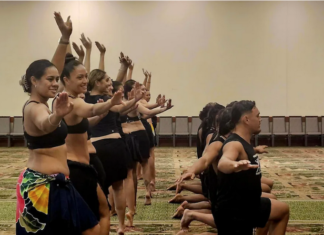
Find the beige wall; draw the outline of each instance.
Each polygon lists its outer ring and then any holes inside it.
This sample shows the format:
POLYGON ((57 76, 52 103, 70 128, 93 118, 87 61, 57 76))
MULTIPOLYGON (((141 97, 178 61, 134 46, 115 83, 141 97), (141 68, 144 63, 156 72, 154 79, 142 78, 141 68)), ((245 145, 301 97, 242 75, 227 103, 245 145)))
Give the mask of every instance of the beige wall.
MULTIPOLYGON (((71 15, 74 27, 72 40, 80 43, 79 35, 83 32, 93 40, 98 40, 107 46, 106 61, 106 70, 115 79, 119 66, 118 55, 121 50, 131 57, 135 63, 134 80, 143 81, 142 67, 153 72, 152 91, 154 97, 161 92, 172 98, 176 107, 163 115, 196 115, 207 102, 214 101, 224 104, 241 99, 254 99, 263 115, 322 115, 324 66, 324 2, 318 2, 0 2, 1 56, 0 66, 2 90, 1 94, 0 115, 21 115, 21 108, 27 97, 19 86, 18 81, 33 60, 44 58, 51 59, 60 35, 53 17, 53 11, 60 11, 63 16, 71 15)), ((91 60, 92 68, 97 68, 100 55, 94 47, 91 60)))

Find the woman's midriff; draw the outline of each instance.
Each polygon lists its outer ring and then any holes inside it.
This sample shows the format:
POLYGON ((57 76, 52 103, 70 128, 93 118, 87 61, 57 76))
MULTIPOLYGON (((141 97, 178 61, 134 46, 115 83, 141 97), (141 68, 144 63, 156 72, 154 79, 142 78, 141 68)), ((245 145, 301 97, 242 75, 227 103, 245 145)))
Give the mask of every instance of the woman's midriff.
POLYGON ((87 133, 84 133, 80 134, 68 134, 68 135, 65 141, 66 141, 67 151, 67 159, 72 161, 81 162, 79 163, 89 164, 89 159, 90 161, 89 155, 87 141, 87 133))
POLYGON ((141 130, 145 130, 145 129, 141 121, 139 120, 140 121, 136 121, 128 123, 122 123, 122 128, 124 133, 127 134, 141 130))
POLYGON ((51 148, 43 149, 41 149, 29 150, 30 155, 26 165, 30 169, 43 174, 50 175, 54 174, 61 173, 67 176, 69 176, 69 169, 67 163, 67 149, 65 144, 60 146, 51 148))
POLYGON ((91 139, 87 141, 87 146, 89 154, 95 154, 96 152, 96 150, 91 141, 91 139))

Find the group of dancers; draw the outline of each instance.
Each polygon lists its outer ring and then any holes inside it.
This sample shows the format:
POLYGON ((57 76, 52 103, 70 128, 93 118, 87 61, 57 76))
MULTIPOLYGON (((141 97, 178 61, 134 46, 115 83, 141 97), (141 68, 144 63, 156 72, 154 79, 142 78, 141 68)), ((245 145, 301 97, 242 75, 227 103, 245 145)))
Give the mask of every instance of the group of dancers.
POLYGON ((85 49, 73 42, 73 47, 79 58, 72 56, 70 41, 73 28, 70 16, 65 23, 60 13, 55 12, 54 17, 62 35, 52 60, 37 60, 30 64, 20 82, 24 90, 31 96, 23 107, 23 118, 24 134, 29 152, 29 156, 26 167, 19 176, 17 188, 16 234, 110 234, 110 216, 118 215, 118 234, 124 234, 126 225, 133 226, 133 218, 136 212, 137 179, 143 177, 146 189, 145 205, 151 205, 152 192, 155 188, 155 172, 154 157, 156 115, 172 108, 171 99, 167 100, 160 94, 155 101, 150 103, 151 74, 144 70, 145 79, 142 85, 131 78, 134 65, 129 57, 121 53, 119 59, 121 64, 116 80, 112 81, 104 69, 105 46, 97 42, 95 43, 100 52, 99 69, 90 70, 90 61, 92 42, 82 34, 81 41, 85 49), (54 98, 50 109, 48 103, 49 98, 54 98), (125 216, 128 222, 125 226, 125 216))
POLYGON ((167 189, 176 191, 176 195, 168 203, 181 203, 172 218, 181 218, 181 231, 177 234, 183 234, 187 232, 192 221, 199 221, 217 229, 219 235, 252 235, 255 230, 257 235, 281 235, 285 234, 289 218, 289 206, 285 203, 279 201, 271 192, 274 182, 262 176, 260 161, 258 154, 266 153, 266 146, 253 147, 250 139, 261 131, 260 126, 261 122, 260 113, 254 101, 233 101, 225 107, 217 103, 209 103, 202 110, 199 116, 202 121, 197 134, 197 152, 198 160, 177 179, 175 184, 167 189), (185 184, 184 180, 192 180, 196 177, 200 177, 200 181, 195 181, 191 184, 185 184), (187 190, 196 194, 184 196, 180 194, 182 190, 187 190))

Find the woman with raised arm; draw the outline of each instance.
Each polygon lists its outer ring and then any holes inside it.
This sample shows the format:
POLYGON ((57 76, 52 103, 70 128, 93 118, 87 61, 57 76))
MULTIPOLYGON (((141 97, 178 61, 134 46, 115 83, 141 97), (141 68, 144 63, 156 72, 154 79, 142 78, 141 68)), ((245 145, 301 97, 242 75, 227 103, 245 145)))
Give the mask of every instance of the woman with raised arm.
MULTIPOLYGON (((125 102, 125 105, 121 105, 111 108, 107 115, 101 120, 100 120, 98 124, 91 128, 92 135, 91 140, 96 150, 96 152, 103 165, 106 174, 105 193, 108 194, 108 187, 112 186, 113 192, 113 196, 119 221, 119 228, 118 233, 123 233, 124 231, 125 210, 126 206, 125 201, 125 196, 123 184, 123 180, 127 178, 128 169, 132 168, 131 163, 131 159, 129 155, 125 144, 120 136, 116 122, 116 118, 117 114, 132 107, 144 94, 139 90, 137 93, 136 98, 130 101, 125 102)), ((90 91, 90 95, 85 98, 85 101, 89 103, 97 103, 98 99, 110 100, 110 97, 106 95, 107 91, 112 97, 112 82, 109 76, 104 71, 96 69, 89 74, 89 83, 88 87, 90 91)), ((130 211, 135 211, 135 206, 130 203, 129 206, 130 211)), ((131 181, 131 186, 134 186, 131 181)))
MULTIPOLYGON (((73 103, 69 101, 68 97, 66 93, 62 93, 58 95, 56 104, 53 108, 53 112, 50 111, 47 103, 49 98, 53 98, 58 90, 59 71, 53 64, 47 60, 39 60, 33 62, 28 68, 20 83, 23 87, 24 91, 30 93, 30 98, 25 104, 23 108, 23 115, 24 135, 26 139, 30 155, 27 163, 27 167, 19 176, 17 187, 17 198, 16 229, 16 234, 28 234, 31 232, 34 234, 99 234, 100 228, 98 221, 93 213, 89 208, 80 195, 74 188, 69 179, 69 169, 67 165, 67 149, 65 143, 65 139, 67 135, 67 128, 62 119, 73 110, 73 103)), ((55 13, 55 18, 57 23, 62 26, 64 23, 59 13, 55 13)), ((59 46, 55 54, 62 49, 62 45, 59 46)), ((68 41, 60 42, 67 46, 68 41)))
MULTIPOLYGON (((137 109, 124 116, 120 117, 122 124, 123 131, 125 135, 126 142, 131 151, 132 157, 135 162, 139 162, 142 164, 144 176, 144 183, 146 188, 145 205, 151 205, 151 188, 150 181, 151 183, 151 178, 149 170, 148 158, 150 157, 149 151, 150 147, 148 137, 144 127, 137 114, 137 112, 147 115, 155 115, 163 112, 171 108, 172 109, 171 100, 166 107, 160 107, 153 109, 146 109, 139 101, 137 109)), ((134 87, 136 82, 134 80, 130 80, 125 83, 124 88, 124 97, 128 100, 128 94, 134 87)), ((137 182, 136 172, 136 168, 135 166, 134 182, 137 182)))
MULTIPOLYGON (((156 146, 155 133, 151 117, 153 117, 154 116, 145 115, 141 114, 141 121, 147 132, 149 138, 150 144, 150 156, 149 160, 151 179, 152 191, 155 191, 155 160, 154 147, 156 146)), ((140 101, 143 105, 145 107, 149 109, 151 109, 164 105, 165 101, 165 96, 161 97, 161 95, 158 95, 158 96, 155 103, 153 103, 149 104, 145 97, 140 101)), ((141 174, 142 169, 139 163, 139 167, 137 169, 137 178, 140 179, 142 174, 141 174)), ((141 84, 141 88, 144 92, 148 92, 145 86, 141 84)))
MULTIPOLYGON (((70 171, 70 178, 73 184, 92 210, 102 226, 101 234, 107 233, 109 228, 109 219, 106 213, 104 217, 100 211, 100 207, 106 208, 106 212, 109 205, 104 203, 105 199, 105 196, 98 184, 98 179, 96 170, 89 164, 90 160, 87 141, 88 137, 87 131, 89 127, 89 122, 87 118, 105 113, 113 106, 121 103, 122 96, 121 93, 117 94, 114 98, 106 102, 93 104, 88 104, 82 99, 77 96, 82 93, 86 93, 88 83, 87 72, 83 64, 73 57, 67 57, 64 69, 60 77, 62 84, 64 84, 65 90, 69 95, 69 100, 74 103, 74 110, 62 119, 67 126, 68 131, 68 135, 66 139, 68 164, 70 171)), ((53 101, 53 106, 55 106, 56 100, 55 98, 53 101)))

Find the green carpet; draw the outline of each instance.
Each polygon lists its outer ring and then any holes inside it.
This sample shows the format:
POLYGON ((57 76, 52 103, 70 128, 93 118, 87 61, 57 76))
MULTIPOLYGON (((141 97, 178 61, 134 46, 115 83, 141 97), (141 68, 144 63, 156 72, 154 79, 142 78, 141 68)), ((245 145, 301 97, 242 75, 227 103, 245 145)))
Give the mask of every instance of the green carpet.
MULTIPOLYGON (((287 234, 291 235, 304 234, 319 234, 324 235, 324 149, 320 148, 270 148, 268 154, 262 156, 261 160, 263 175, 276 181, 272 192, 279 198, 279 200, 287 202, 290 207, 290 219, 287 234)), ((137 209, 137 213, 134 218, 135 228, 127 232, 130 234, 174 234, 179 231, 180 225, 179 220, 170 219, 179 204, 170 204, 167 202, 171 197, 175 195, 175 191, 167 191, 166 188, 172 184, 182 171, 192 164, 196 159, 195 148, 156 148, 157 183, 156 187, 157 191, 153 193, 152 206, 144 206, 144 197, 145 193, 144 188, 143 181, 139 182, 137 209)), ((17 177, 24 166, 29 152, 24 148, 1 148, 0 157, 0 235, 5 235, 16 234, 14 229, 16 204, 15 199, 15 192, 17 177)), ((210 232, 216 231, 200 223, 196 222, 190 228, 190 234, 196 234, 209 231, 210 232)), ((111 217, 113 235, 116 222, 117 217, 111 217)), ((184 190, 181 194, 186 195, 192 194, 184 190)))

